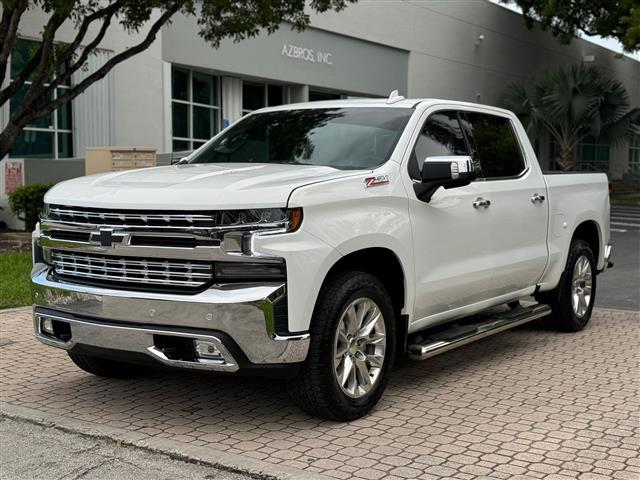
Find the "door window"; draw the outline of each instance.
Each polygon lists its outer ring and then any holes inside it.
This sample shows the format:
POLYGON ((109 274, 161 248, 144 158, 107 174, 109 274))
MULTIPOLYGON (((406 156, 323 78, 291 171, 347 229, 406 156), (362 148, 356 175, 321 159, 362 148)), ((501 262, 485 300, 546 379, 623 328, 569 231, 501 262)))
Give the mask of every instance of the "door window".
POLYGON ((463 125, 470 137, 473 153, 474 162, 479 163, 479 177, 492 179, 518 176, 525 170, 525 162, 509 119, 497 116, 474 112, 464 112, 463 125))
POLYGON ((424 161, 427 157, 442 156, 469 155, 469 153, 456 111, 441 111, 430 115, 425 124, 417 140, 412 154, 412 158, 409 165, 409 171, 411 178, 420 179, 420 172, 424 161))

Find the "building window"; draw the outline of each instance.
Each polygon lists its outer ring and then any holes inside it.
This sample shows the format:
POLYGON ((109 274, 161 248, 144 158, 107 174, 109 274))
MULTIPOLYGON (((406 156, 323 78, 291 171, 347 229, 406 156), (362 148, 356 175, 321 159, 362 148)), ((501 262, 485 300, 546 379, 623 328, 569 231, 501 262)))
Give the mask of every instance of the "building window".
MULTIPOLYGON (((602 140, 589 136, 584 138, 582 142, 577 145, 574 150, 574 171, 599 172, 608 173, 609 169, 610 151, 610 147, 608 143, 603 143, 602 140)), ((558 148, 556 143, 552 141, 550 150, 551 158, 551 170, 559 170, 555 161, 557 154, 558 148)))
POLYGON ((252 111, 268 106, 276 106, 284 104, 284 89, 281 85, 247 82, 243 81, 242 90, 242 114, 244 115, 252 111))
POLYGON ((640 135, 634 135, 630 142, 629 149, 629 173, 640 175, 640 135))
POLYGON ((334 100, 338 100, 342 98, 342 95, 335 93, 309 90, 309 101, 315 101, 334 100))
MULTIPOLYGON (((24 130, 20 133, 13 147, 9 153, 9 157, 20 158, 69 158, 73 156, 72 119, 71 103, 69 102, 47 116, 40 118, 25 126, 24 130)), ((23 39, 19 39, 12 50, 10 66, 11 78, 15 78, 39 47, 39 42, 23 39)), ((32 82, 27 80, 10 100, 10 111, 12 112, 20 105, 32 82)), ((55 100, 71 87, 71 83, 68 81, 53 92, 51 100, 55 100)))
POLYGON ((218 132, 220 123, 219 80, 216 76, 178 67, 172 67, 172 151, 186 151, 196 149, 207 141, 218 132))

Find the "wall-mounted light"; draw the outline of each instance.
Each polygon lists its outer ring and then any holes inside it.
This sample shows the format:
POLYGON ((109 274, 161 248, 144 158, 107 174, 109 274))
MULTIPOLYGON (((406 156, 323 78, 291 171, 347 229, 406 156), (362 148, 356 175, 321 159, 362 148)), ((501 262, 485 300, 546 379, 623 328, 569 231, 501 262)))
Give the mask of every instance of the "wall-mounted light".
POLYGON ((484 34, 479 34, 481 35, 478 35, 477 39, 474 45, 477 47, 481 45, 484 41, 485 37, 484 34))
POLYGON ((583 58, 583 63, 595 63, 596 59, 595 55, 584 55, 583 58))

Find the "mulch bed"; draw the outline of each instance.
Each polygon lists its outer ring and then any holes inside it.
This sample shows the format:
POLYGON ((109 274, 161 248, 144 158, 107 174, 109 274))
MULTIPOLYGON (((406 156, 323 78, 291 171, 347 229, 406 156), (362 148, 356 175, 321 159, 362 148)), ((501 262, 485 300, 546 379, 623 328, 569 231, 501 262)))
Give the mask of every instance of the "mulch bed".
POLYGON ((5 231, 0 233, 0 253, 7 252, 27 252, 31 250, 31 232, 5 231))

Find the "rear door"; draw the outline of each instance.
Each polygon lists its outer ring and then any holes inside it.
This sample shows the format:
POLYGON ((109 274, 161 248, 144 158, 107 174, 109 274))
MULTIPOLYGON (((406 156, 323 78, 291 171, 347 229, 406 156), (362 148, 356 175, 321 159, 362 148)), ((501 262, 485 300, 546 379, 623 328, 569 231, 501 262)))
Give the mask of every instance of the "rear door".
POLYGON ((517 137, 514 124, 508 116, 468 111, 462 114, 461 122, 468 135, 474 159, 480 173, 480 178, 477 183, 484 183, 488 188, 491 202, 487 209, 494 270, 487 298, 504 295, 536 285, 545 269, 548 256, 547 244, 548 208, 546 185, 539 167, 530 164, 535 158, 526 158, 523 147, 517 137))

